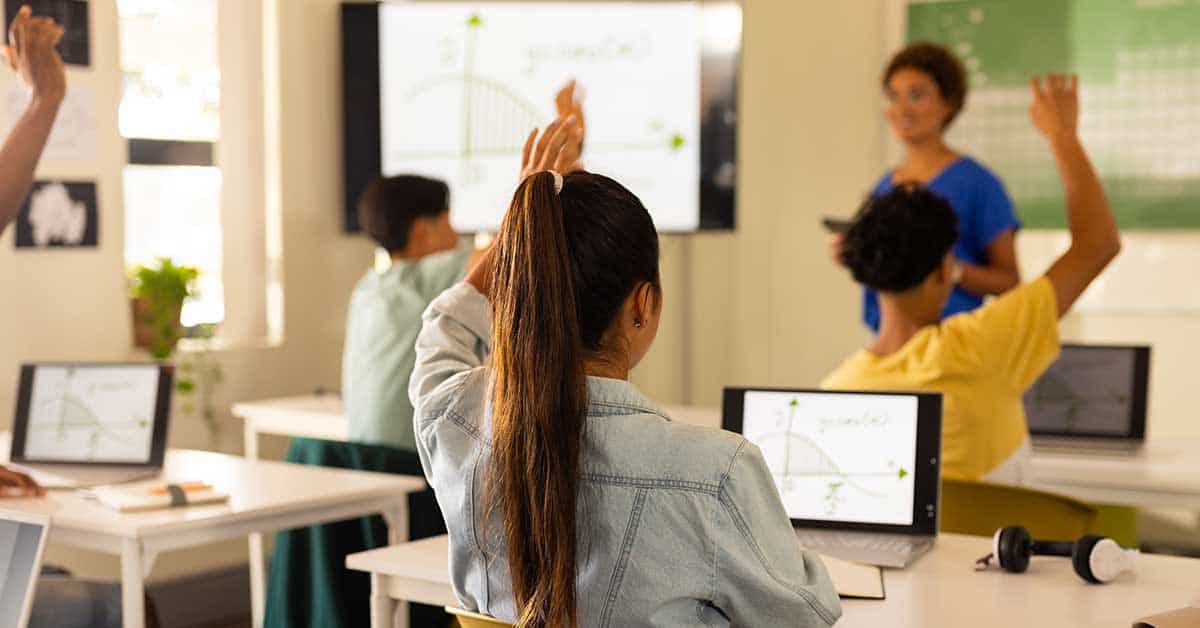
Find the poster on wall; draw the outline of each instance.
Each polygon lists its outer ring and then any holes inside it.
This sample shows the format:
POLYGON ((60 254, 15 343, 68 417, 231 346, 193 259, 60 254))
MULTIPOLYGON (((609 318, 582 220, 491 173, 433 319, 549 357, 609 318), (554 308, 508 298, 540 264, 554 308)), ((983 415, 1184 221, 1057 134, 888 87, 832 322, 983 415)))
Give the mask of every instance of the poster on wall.
POLYGON ((98 246, 98 212, 96 183, 92 181, 77 182, 67 181, 36 181, 32 187, 31 193, 22 206, 17 217, 15 242, 18 249, 67 247, 76 248, 94 248, 98 246))
MULTIPOLYGON (((46 161, 64 161, 93 162, 97 157, 97 138, 96 95, 94 89, 84 86, 69 86, 42 154, 42 159, 46 161)), ((2 127, 6 136, 24 113, 31 99, 31 93, 24 84, 16 81, 4 96, 3 108, 5 117, 2 127)))
POLYGON ((89 66, 90 59, 88 2, 84 0, 3 0, 5 11, 5 43, 9 43, 9 26, 22 5, 29 5, 35 16, 52 16, 64 29, 64 34, 58 46, 59 51, 65 63, 72 65, 89 66))

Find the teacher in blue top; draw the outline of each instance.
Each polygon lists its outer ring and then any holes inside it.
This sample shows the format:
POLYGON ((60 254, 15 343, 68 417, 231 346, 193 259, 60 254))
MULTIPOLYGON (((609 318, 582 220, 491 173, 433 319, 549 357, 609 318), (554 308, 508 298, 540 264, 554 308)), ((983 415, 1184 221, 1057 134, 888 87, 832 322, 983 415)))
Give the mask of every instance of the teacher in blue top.
MULTIPOLYGON (((885 194, 897 183, 915 181, 947 200, 957 214, 960 236, 954 249, 958 263, 955 275, 957 284, 943 312, 943 317, 971 310, 981 305, 985 296, 1000 294, 1018 285, 1020 280, 1015 249, 1015 236, 1020 224, 1015 214, 1013 204, 1001 181, 983 165, 946 145, 945 132, 963 108, 967 92, 967 76, 959 60, 945 47, 929 43, 914 43, 901 50, 891 59, 882 76, 882 85, 887 100, 886 115, 894 132, 906 149, 901 164, 883 175, 872 191, 873 196, 885 194)), ((880 318, 877 296, 872 290, 865 290, 863 317, 866 324, 877 332, 880 318)))

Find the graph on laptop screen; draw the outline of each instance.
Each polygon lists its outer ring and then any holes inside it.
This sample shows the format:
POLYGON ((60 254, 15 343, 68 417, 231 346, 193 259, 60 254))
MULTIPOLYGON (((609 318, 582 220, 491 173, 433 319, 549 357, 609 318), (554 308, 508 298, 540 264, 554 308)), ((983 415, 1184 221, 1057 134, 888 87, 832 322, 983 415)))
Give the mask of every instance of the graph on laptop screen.
POLYGON ((913 524, 914 472, 917 437, 918 398, 914 396, 746 391, 744 401, 742 434, 761 449, 790 518, 799 519, 906 525, 913 524))
POLYGON ((42 366, 37 368, 34 375, 24 453, 27 458, 85 462, 144 463, 150 456, 160 373, 157 366, 42 366))

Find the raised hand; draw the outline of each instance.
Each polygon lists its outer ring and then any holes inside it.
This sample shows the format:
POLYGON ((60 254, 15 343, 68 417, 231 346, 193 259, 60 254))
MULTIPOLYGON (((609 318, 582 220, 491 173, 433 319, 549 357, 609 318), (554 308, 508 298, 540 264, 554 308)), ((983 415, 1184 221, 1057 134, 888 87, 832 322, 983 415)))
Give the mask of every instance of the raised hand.
POLYGON ((572 114, 564 118, 557 119, 546 127, 539 136, 538 129, 532 130, 523 146, 520 176, 522 181, 532 174, 547 170, 552 170, 565 174, 576 169, 579 159, 579 147, 577 142, 569 140, 576 136, 579 122, 572 114))
POLYGON ((1061 138, 1065 136, 1074 137, 1077 132, 1079 106, 1078 97, 1078 77, 1074 75, 1061 75, 1052 74, 1031 79, 1031 90, 1033 94, 1033 102, 1030 107, 1030 115, 1035 126, 1043 135, 1052 140, 1061 138))
MULTIPOLYGON (((586 121, 584 115, 582 101, 584 93, 575 80, 570 80, 555 94, 555 103, 558 119, 564 119, 569 116, 574 116, 578 122, 577 129, 573 137, 574 141, 578 144, 577 149, 581 154, 586 134, 586 121)), ((581 165, 572 170, 582 169, 581 165)))
POLYGON ((43 103, 57 106, 65 96, 66 86, 65 71, 62 59, 55 48, 64 33, 63 29, 50 17, 34 17, 28 5, 21 7, 11 24, 9 36, 10 43, 4 47, 4 54, 12 68, 32 91, 34 103, 43 103))

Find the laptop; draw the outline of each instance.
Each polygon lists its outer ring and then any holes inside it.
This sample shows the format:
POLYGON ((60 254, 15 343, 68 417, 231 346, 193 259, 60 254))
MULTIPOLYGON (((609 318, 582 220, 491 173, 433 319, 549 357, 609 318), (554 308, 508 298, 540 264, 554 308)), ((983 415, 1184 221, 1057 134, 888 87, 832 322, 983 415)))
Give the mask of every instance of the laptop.
POLYGON ((743 435, 761 450, 802 546, 839 559, 890 567, 905 567, 933 547, 938 527, 942 395, 934 393, 857 392, 759 388, 725 388, 723 403, 723 428, 743 435))
POLYGON ((45 488, 75 488, 123 482, 151 477, 160 474, 164 456, 174 368, 158 364, 122 363, 23 364, 20 373, 11 452, 12 466, 26 473, 45 488))
POLYGON ((49 517, 16 511, 0 510, 0 626, 24 628, 28 623, 34 597, 36 584, 40 574, 45 544, 49 529, 49 517))
POLYGON ((1144 445, 1147 416, 1148 385, 1151 351, 1149 346, 1112 346, 1064 344, 1059 357, 1025 394, 1023 399, 1033 447, 1041 451, 1067 451, 1073 453, 1136 453, 1144 445))

